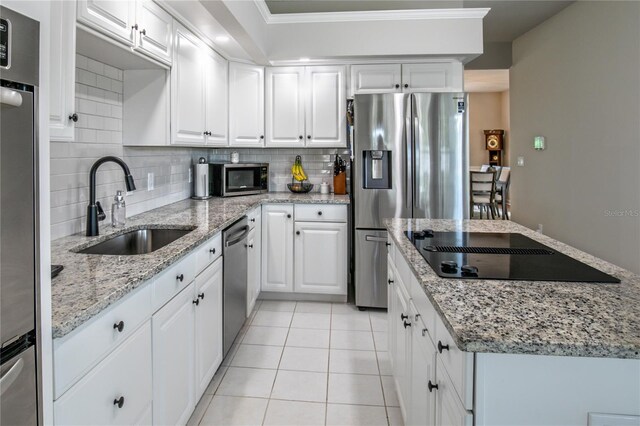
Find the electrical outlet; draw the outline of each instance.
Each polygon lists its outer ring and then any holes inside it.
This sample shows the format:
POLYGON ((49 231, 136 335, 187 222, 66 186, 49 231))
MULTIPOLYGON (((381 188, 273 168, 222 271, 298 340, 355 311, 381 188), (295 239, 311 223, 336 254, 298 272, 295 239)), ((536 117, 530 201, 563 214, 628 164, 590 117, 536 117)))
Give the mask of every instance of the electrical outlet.
POLYGON ((192 183, 193 181, 193 171, 191 167, 188 170, 188 183, 192 183))
POLYGON ((147 190, 150 191, 154 190, 154 173, 150 172, 147 176, 147 181, 148 185, 147 186, 147 190))
POLYGON ((538 226, 536 232, 541 233, 539 234, 543 234, 543 224, 538 224, 538 226))

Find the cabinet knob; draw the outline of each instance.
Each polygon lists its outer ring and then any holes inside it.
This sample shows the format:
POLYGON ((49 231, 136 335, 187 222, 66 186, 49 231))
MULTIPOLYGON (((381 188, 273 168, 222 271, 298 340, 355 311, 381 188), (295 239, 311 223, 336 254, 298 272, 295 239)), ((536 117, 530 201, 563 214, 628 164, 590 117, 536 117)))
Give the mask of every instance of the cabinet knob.
POLYGON ((311 139, 311 135, 307 135, 307 139, 310 140, 311 139))
POLYGON ((121 397, 114 399, 113 404, 117 406, 119 407, 117 408, 122 408, 124 404, 124 400, 125 400, 123 396, 119 396, 121 397))
POLYGON ((322 216, 323 212, 322 214, 322 211, 318 211, 318 215, 321 216, 322 216))
POLYGON ((209 251, 211 254, 215 254, 216 251, 215 248, 210 249, 209 251))
POLYGON ((199 305, 200 301, 199 299, 196 299, 191 302, 197 306, 199 305))
POLYGON ((388 285, 392 285, 390 284, 394 283, 394 280, 390 279, 388 279, 388 285))
POLYGON ((137 23, 135 24, 131 27, 133 31, 134 30, 138 30, 139 27, 137 23))
POLYGON ((410 85, 405 83, 404 86, 404 88, 408 88, 409 86, 410 85))
POLYGON ((176 277, 177 281, 178 279, 181 283, 184 279, 184 275, 182 274, 178 275, 176 277))
POLYGON ((260 139, 264 139, 264 135, 260 135, 260 139))
POLYGON ((441 341, 438 341, 437 347, 440 354, 441 353, 444 351, 442 350, 449 350, 449 345, 443 345, 441 341))
POLYGON ((141 34, 146 36, 146 29, 142 29, 140 32, 141 34))
POLYGON ((301 136, 300 134, 299 139, 302 140, 303 138, 302 134, 301 136))
POLYGON ((291 218, 291 214, 287 214, 287 218, 291 218))
POLYGON ((423 337, 425 337, 428 330, 427 328, 423 328, 422 331, 422 333, 421 333, 423 337))
POLYGON ((404 320, 403 325, 406 330, 407 327, 411 327, 412 324, 409 322, 405 321, 404 320))
POLYGON ((400 88, 400 84, 395 84, 395 88, 397 89, 400 88))
POLYGON ((124 328, 124 323, 123 321, 119 321, 113 325, 113 329, 117 330, 118 332, 122 332, 124 328))
POLYGON ((251 219, 250 220, 250 221, 255 223, 257 221, 255 220, 257 219, 253 218, 251 219))
POLYGON ((430 393, 431 392, 435 389, 439 389, 439 385, 435 384, 435 386, 429 379, 428 384, 428 388, 430 393))
POLYGON ((403 321, 407 319, 408 319, 408 315, 406 315, 403 313, 401 313, 400 319, 403 321))
POLYGON ((198 298, 203 299, 204 299, 204 295, 205 297, 204 293, 199 293, 198 296, 198 298))
POLYGON ((414 319, 416 322, 421 316, 421 314, 415 314, 414 319))
POLYGON ((254 246, 253 244, 249 244, 248 247, 252 249, 254 246))
POLYGON ((68 116, 69 120, 73 121, 74 123, 78 121, 78 114, 76 113, 74 113, 68 116))
POLYGON ((300 235, 300 231, 296 231, 296 235, 300 235))
POLYGON ((391 247, 391 243, 387 242, 385 242, 385 246, 389 247, 390 245, 391 247))

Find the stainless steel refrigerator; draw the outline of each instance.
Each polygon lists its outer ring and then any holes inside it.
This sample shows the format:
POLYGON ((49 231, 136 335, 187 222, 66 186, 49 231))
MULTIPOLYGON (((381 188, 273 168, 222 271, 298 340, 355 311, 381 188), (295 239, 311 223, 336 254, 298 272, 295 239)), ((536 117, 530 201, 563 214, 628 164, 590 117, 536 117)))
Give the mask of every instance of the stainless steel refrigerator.
POLYGON ((36 123, 38 107, 37 87, 38 83, 39 25, 36 21, 0 6, 0 341, 0 424, 5 425, 37 424, 39 419, 37 358, 39 349, 37 340, 39 331, 36 324, 36 293, 39 281, 38 273, 37 190, 37 138, 36 123))
POLYGON ((352 199, 355 229, 354 243, 355 297, 357 307, 387 307, 387 235, 383 221, 388 218, 468 219, 468 156, 467 95, 463 93, 415 93, 411 94, 388 94, 356 95, 354 102, 354 135, 352 178, 352 199))

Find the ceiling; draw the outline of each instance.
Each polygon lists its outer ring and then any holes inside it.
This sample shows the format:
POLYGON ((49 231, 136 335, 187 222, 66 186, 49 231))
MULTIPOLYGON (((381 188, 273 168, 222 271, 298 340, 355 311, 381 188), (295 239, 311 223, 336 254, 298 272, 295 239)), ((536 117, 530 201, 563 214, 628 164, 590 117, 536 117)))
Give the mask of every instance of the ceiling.
POLYGON ((509 90, 509 70, 503 69, 505 70, 464 70, 464 88, 465 92, 500 92, 509 90))
POLYGON ((265 0, 271 14, 356 11, 420 9, 457 8, 492 8, 484 20, 484 42, 510 42, 568 6, 574 1, 551 0, 409 0, 265 0))

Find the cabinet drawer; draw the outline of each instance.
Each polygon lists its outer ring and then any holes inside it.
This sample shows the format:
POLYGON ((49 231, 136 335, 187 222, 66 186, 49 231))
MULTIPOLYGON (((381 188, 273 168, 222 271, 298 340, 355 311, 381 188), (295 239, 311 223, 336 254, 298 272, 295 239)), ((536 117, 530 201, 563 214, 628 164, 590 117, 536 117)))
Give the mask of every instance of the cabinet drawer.
POLYGON ((109 307, 90 321, 68 335, 54 341, 54 399, 58 398, 99 361, 103 356, 112 351, 114 347, 122 342, 151 315, 151 283, 145 283, 114 305, 109 307), (122 322, 122 331, 115 327, 122 322))
POLYGON ((59 399, 54 402, 54 422, 58 425, 103 425, 128 425, 139 424, 149 421, 152 401, 152 383, 151 328, 149 320, 59 399), (123 401, 121 407, 116 404, 115 400, 123 401))
POLYGON ((222 255, 222 237, 220 232, 208 240, 199 247, 196 252, 196 275, 201 273, 204 270, 219 257, 222 255))
POLYGON ((260 221, 261 217, 261 206, 257 207, 247 214, 247 216, 249 220, 249 226, 252 228, 256 226, 256 223, 260 221))
POLYGON ((438 388, 436 391, 436 425, 461 426, 473 426, 473 413, 465 408, 458 397, 455 387, 451 379, 446 372, 441 369, 441 364, 438 364, 436 368, 437 382, 438 388))
POLYGON ((160 308, 180 291, 185 288, 194 280, 196 272, 196 257, 197 253, 192 253, 175 264, 171 266, 166 270, 157 276, 153 284, 152 301, 153 313, 160 308))
POLYGON ((474 370, 473 353, 467 352, 462 352, 455 344, 453 339, 446 328, 440 317, 436 317, 436 323, 435 342, 438 353, 439 364, 444 366, 446 371, 452 382, 458 396, 467 410, 473 410, 473 380, 474 370))
POLYGON ((436 320, 437 314, 433 306, 426 295, 424 290, 416 278, 413 276, 411 277, 410 292, 411 297, 417 312, 428 331, 430 339, 431 339, 435 345, 438 342, 433 341, 436 333, 436 320))
POLYGON ((308 204, 297 204, 294 206, 295 220, 298 221, 312 221, 335 222, 347 222, 347 205, 308 204))
POLYGON ((394 261, 398 275, 399 275, 404 287, 405 292, 410 295, 409 290, 411 282, 414 278, 413 274, 409 266, 404 258, 400 252, 397 249, 395 252, 395 259, 394 261))

